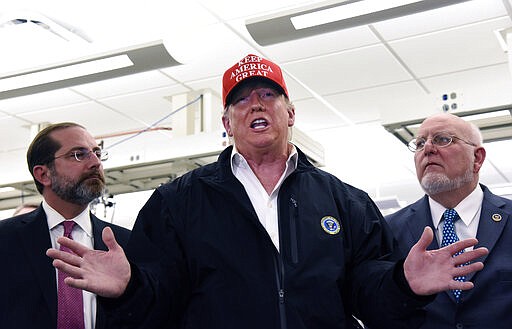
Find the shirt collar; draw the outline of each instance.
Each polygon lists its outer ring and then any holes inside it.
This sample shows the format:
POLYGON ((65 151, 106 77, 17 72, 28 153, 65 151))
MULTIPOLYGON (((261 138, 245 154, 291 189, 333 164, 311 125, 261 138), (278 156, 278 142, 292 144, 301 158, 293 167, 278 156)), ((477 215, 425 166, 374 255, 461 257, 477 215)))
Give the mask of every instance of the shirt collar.
MULTIPOLYGON (((239 153, 235 145, 234 144, 232 149, 231 156, 231 168, 234 174, 235 167, 239 167, 246 168, 248 165, 246 160, 243 156, 243 155, 239 153)), ((292 147, 287 161, 287 168, 293 168, 293 172, 297 167, 298 163, 298 153, 296 148, 295 145, 290 143, 292 147)))
MULTIPOLYGON (((49 229, 51 230, 61 223, 66 220, 59 212, 54 209, 43 199, 42 206, 46 214, 49 229)), ((91 222, 90 217, 89 207, 85 207, 87 208, 74 218, 69 220, 72 220, 84 230, 88 236, 92 237, 92 226, 91 222)))
MULTIPOLYGON (((468 226, 475 217, 477 212, 480 210, 482 204, 483 198, 483 192, 479 185, 477 185, 473 192, 464 199, 454 208, 457 212, 461 220, 468 226)), ((437 229, 442 218, 444 212, 446 208, 431 198, 429 196, 429 203, 431 211, 433 223, 435 228, 437 229)))

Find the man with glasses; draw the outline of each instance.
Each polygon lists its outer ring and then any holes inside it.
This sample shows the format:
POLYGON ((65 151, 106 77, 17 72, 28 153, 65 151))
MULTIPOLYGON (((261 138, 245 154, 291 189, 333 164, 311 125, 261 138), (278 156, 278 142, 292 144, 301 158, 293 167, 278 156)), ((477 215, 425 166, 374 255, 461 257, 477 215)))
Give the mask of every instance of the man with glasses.
POLYGON ((476 237, 479 242, 475 247, 482 246, 489 250, 489 254, 480 259, 486 265, 482 271, 466 277, 457 277, 453 280, 469 281, 474 283, 475 288, 467 291, 448 291, 438 294, 435 300, 425 307, 426 315, 425 321, 421 328, 430 329, 467 328, 491 329, 510 328, 512 321, 512 225, 512 201, 495 195, 485 186, 479 183, 479 173, 487 154, 482 144, 482 135, 477 127, 452 114, 442 113, 425 119, 418 130, 417 136, 409 144, 409 149, 413 151, 417 177, 426 195, 416 202, 386 217, 399 243, 397 258, 405 256, 422 233, 425 226, 430 226, 435 233, 436 239, 430 244, 429 249, 436 249, 459 239, 472 238, 476 237))
POLYGON ((105 183, 102 162, 107 159, 107 153, 101 150, 93 137, 80 125, 68 122, 51 125, 39 132, 30 145, 27 152, 28 167, 33 177, 36 187, 44 198, 38 208, 31 212, 0 221, 0 261, 3 265, 0 271, 0 327, 4 329, 46 329, 50 328, 67 329, 92 329, 106 328, 104 310, 96 301, 96 294, 69 287, 63 281, 66 274, 53 268, 51 258, 46 256, 46 250, 51 247, 58 248, 57 238, 63 235, 69 226, 68 236, 93 249, 108 250, 101 237, 103 229, 108 226, 114 231, 117 239, 121 245, 125 245, 129 236, 129 230, 100 220, 89 211, 89 202, 103 194, 105 183))

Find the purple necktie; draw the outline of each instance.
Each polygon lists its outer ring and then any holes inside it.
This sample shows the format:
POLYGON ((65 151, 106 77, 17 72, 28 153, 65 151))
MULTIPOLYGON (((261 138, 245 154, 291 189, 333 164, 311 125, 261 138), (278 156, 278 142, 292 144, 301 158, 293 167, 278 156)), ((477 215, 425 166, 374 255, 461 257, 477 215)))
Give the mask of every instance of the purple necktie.
MULTIPOLYGON (((58 271, 58 308, 57 329, 84 329, 83 299, 82 294, 82 290, 70 287, 64 283, 64 279, 68 276, 65 272, 58 271)), ((72 239, 71 233, 75 223, 74 221, 64 221, 62 223, 64 227, 64 236, 72 239)), ((71 253, 69 248, 62 246, 59 249, 71 253)))

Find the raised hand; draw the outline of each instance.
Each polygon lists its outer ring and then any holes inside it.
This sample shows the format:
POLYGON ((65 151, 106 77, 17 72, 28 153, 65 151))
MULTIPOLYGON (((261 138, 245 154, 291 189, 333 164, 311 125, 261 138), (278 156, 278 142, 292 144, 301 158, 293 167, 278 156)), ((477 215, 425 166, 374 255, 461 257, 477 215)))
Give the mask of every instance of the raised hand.
POLYGON ((442 291, 455 289, 466 290, 473 288, 473 283, 469 281, 461 282, 454 280, 454 277, 463 276, 481 270, 484 266, 482 262, 474 262, 464 266, 459 266, 488 254, 487 248, 483 247, 468 251, 454 257, 452 256, 461 250, 476 245, 477 239, 473 238, 462 240, 442 248, 434 250, 425 250, 433 240, 433 232, 430 227, 426 227, 422 235, 418 241, 411 249, 404 263, 404 273, 411 289, 418 295, 431 295, 442 291))
POLYGON ((65 279, 65 283, 70 286, 92 292, 100 296, 112 298, 118 297, 122 295, 126 288, 131 276, 131 272, 130 265, 122 248, 117 242, 111 229, 107 226, 102 233, 102 238, 109 251, 93 250, 73 240, 63 237, 58 238, 57 242, 62 245, 68 247, 74 254, 51 248, 47 250, 47 255, 53 259, 53 266, 59 270, 68 273, 70 276, 65 279))

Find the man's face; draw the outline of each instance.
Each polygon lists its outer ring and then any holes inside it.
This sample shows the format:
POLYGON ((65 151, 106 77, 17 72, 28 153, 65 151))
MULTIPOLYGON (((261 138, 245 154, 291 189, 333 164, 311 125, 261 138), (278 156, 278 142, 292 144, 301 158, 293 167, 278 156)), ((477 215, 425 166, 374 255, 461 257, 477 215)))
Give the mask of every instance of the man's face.
POLYGON ((77 161, 72 152, 77 151, 86 152, 100 149, 90 133, 79 127, 73 127, 53 132, 51 137, 59 142, 62 146, 55 154, 56 159, 49 165, 49 173, 51 182, 50 189, 61 199, 68 202, 81 205, 85 205, 101 195, 105 187, 105 182, 102 164, 100 159, 93 153, 81 161, 77 161))
POLYGON ((232 101, 227 114, 223 119, 224 125, 229 136, 233 137, 238 149, 246 151, 248 150, 265 149, 275 146, 281 146, 286 144, 288 139, 288 128, 294 125, 294 110, 292 106, 287 103, 285 98, 272 84, 260 80, 255 81, 248 81, 237 90, 234 93, 231 97, 232 101))
POLYGON ((477 174, 480 166, 475 165, 475 147, 453 137, 452 143, 444 147, 440 147, 432 143, 432 137, 440 133, 444 133, 464 139, 468 141, 467 127, 456 119, 448 117, 433 117, 424 121, 419 130, 417 136, 423 138, 427 141, 423 149, 416 152, 414 156, 417 175, 419 182, 427 194, 432 195, 443 192, 455 190, 467 185, 472 185, 478 179, 477 174))

